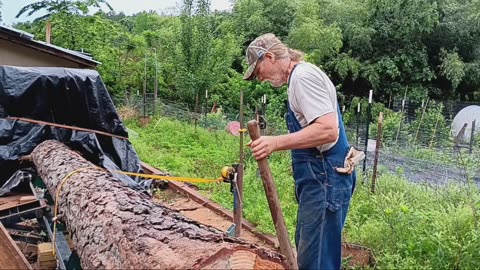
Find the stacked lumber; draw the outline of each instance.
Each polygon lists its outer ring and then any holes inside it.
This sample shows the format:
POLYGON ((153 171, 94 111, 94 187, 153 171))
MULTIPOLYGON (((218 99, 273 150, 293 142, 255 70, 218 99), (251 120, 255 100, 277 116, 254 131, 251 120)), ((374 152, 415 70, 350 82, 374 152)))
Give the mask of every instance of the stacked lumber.
POLYGON ((56 260, 54 254, 53 256, 53 251, 52 244, 49 242, 45 243, 38 244, 37 253, 37 265, 39 269, 55 269, 56 267, 56 260))

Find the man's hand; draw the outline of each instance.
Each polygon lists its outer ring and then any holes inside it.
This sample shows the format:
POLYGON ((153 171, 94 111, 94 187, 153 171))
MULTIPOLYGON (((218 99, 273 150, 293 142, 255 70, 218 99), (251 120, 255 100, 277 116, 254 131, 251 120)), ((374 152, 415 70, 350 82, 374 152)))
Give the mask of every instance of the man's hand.
POLYGON ((275 136, 261 136, 261 137, 254 141, 249 142, 247 145, 251 148, 253 156, 257 159, 255 160, 260 160, 268 156, 273 152, 276 151, 278 146, 277 139, 275 136))

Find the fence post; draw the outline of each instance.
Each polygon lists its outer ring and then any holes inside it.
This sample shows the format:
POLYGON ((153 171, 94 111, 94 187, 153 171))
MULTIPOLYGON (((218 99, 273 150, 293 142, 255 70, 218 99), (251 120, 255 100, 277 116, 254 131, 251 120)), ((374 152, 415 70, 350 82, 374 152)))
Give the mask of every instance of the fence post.
POLYGON ((470 139, 469 154, 471 154, 473 149, 474 142, 475 136, 475 130, 476 120, 474 120, 472 121, 471 134, 470 139))
POLYGON ((243 105, 244 103, 243 88, 240 92, 240 112, 239 116, 240 128, 241 129, 239 133, 240 140, 239 151, 239 163, 237 177, 237 195, 238 199, 234 208, 235 237, 240 237, 241 235, 242 224, 243 202, 243 189, 244 167, 244 135, 243 128, 244 124, 243 113, 243 105))
POLYGON ((378 128, 376 145, 375 150, 375 154, 373 168, 372 181, 371 188, 371 192, 374 193, 375 191, 376 180, 378 171, 378 160, 381 146, 383 130, 383 112, 380 112, 378 120, 378 128))
MULTIPOLYGON (((400 109, 401 115, 401 117, 400 121, 395 140, 395 146, 398 147, 398 138, 401 131, 402 124, 404 120, 404 113, 405 101, 405 97, 402 101, 401 110, 400 109)), ((422 106, 423 108, 423 103, 422 106)))
POLYGON ((360 113, 361 105, 360 100, 359 100, 357 108, 357 115, 356 119, 357 123, 356 130, 356 145, 358 149, 359 141, 359 129, 360 117, 360 113))
POLYGON ((204 126, 206 129, 207 125, 207 121, 208 107, 208 90, 205 90, 205 104, 204 119, 204 126))
POLYGON ((145 52, 144 70, 144 74, 143 91, 143 117, 146 117, 146 100, 147 82, 147 55, 145 52))
POLYGON ((363 164, 363 172, 365 172, 366 168, 366 164, 368 151, 367 146, 368 148, 369 127, 369 126, 371 119, 371 111, 373 95, 373 90, 370 90, 369 95, 369 102, 367 110, 367 123, 366 127, 365 146, 364 150, 365 154, 365 158, 363 164))
POLYGON ((197 130, 198 114, 197 116, 198 111, 199 99, 198 93, 197 92, 195 99, 194 117, 194 121, 195 131, 197 130))

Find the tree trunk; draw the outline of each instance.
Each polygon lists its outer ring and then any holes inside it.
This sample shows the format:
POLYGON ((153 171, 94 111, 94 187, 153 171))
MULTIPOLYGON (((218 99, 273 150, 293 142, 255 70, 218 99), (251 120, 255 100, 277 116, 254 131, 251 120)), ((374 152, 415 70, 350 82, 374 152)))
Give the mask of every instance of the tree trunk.
MULTIPOLYGON (((107 171, 96 169, 86 169, 71 175, 61 188, 59 203, 59 217, 67 226, 84 269, 120 268, 153 269, 195 269, 206 268, 227 269, 284 268, 284 257, 275 252, 269 251, 239 239, 229 237, 217 229, 197 223, 166 207, 154 202, 146 195, 135 191, 124 185, 107 171)), ((45 183, 50 194, 54 195, 62 180, 70 173, 80 168, 90 167, 94 165, 58 141, 45 141, 35 148, 31 156, 39 174, 45 183)))

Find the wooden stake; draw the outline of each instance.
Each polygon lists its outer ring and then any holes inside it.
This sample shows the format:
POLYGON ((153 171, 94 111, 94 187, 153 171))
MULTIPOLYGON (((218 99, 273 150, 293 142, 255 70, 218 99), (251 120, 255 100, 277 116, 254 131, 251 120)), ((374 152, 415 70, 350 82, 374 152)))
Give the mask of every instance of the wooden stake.
MULTIPOLYGON (((295 256, 288 236, 288 232, 286 226, 278 195, 267 159, 264 158, 260 160, 257 160, 267 199, 279 242, 280 248, 280 252, 285 256, 288 269, 298 269, 295 256)), ((254 120, 248 121, 248 130, 252 141, 254 141, 260 137, 260 129, 257 122, 254 120)))
POLYGON ((469 154, 473 153, 472 152, 475 139, 475 132, 476 120, 474 120, 472 121, 471 134, 470 139, 469 154))
POLYGON ((377 139, 376 144, 374 161, 373 168, 371 191, 373 194, 375 191, 375 189, 377 174, 378 173, 377 169, 379 154, 381 146, 382 139, 383 119, 383 112, 380 112, 378 120, 378 126, 377 139))

